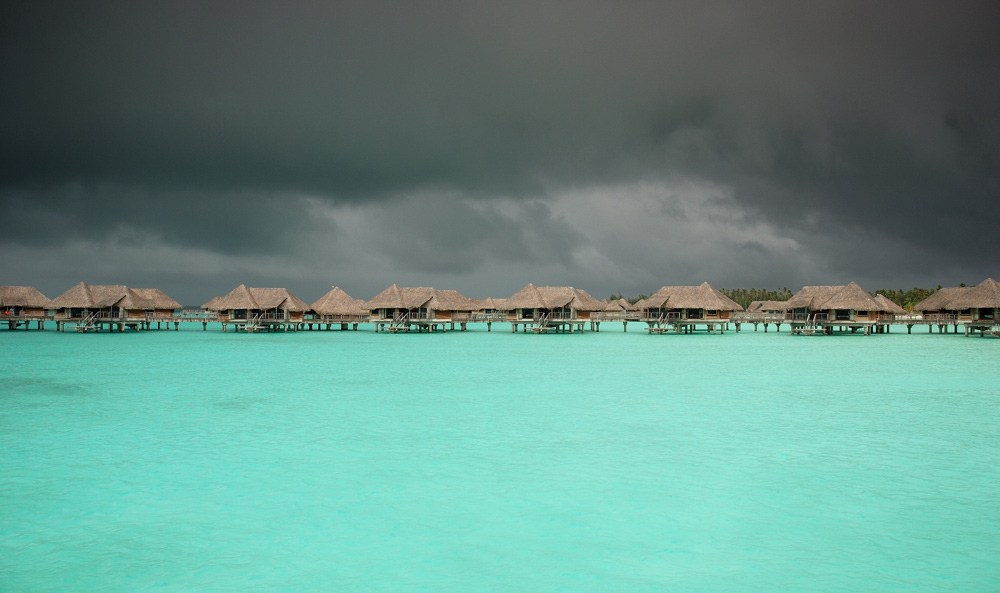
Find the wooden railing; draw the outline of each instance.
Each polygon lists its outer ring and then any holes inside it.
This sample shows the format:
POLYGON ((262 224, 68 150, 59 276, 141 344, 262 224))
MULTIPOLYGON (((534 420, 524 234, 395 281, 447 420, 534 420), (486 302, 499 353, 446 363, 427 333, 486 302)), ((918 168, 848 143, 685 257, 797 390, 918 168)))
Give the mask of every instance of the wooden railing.
POLYGON ((458 322, 494 322, 507 321, 509 318, 507 312, 502 311, 486 313, 487 312, 466 312, 454 312, 451 317, 451 321, 458 322))
POLYGON ((327 315, 315 315, 310 318, 303 319, 303 323, 368 323, 371 319, 371 314, 342 314, 338 315, 332 314, 327 315))
POLYGON ((600 311, 591 313, 590 320, 598 322, 603 321, 639 321, 643 318, 639 311, 623 311, 600 311))
POLYGON ((785 312, 777 313, 751 312, 734 312, 731 319, 733 322, 740 323, 783 323, 787 320, 785 312))

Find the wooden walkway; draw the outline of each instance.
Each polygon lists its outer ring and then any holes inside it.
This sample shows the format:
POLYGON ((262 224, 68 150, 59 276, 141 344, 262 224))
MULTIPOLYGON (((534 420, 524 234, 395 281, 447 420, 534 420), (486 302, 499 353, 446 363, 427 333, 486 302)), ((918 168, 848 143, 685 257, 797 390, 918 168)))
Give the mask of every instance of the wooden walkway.
POLYGON ((994 320, 971 320, 958 315, 932 314, 883 315, 872 319, 830 319, 822 314, 809 315, 737 312, 729 319, 690 319, 677 316, 645 316, 638 312, 593 312, 588 318, 566 315, 545 315, 538 318, 516 318, 504 312, 476 313, 455 313, 449 318, 409 317, 382 319, 367 315, 317 316, 294 319, 274 314, 259 315, 250 319, 233 319, 210 312, 189 310, 179 314, 149 313, 142 317, 107 316, 96 312, 82 317, 72 318, 49 315, 7 315, 6 320, 8 330, 30 329, 30 322, 35 321, 37 329, 44 329, 46 321, 55 321, 57 331, 62 332, 69 328, 81 333, 104 331, 118 332, 171 328, 178 330, 181 323, 201 323, 205 331, 209 323, 221 323, 224 332, 230 330, 249 333, 268 332, 291 332, 338 327, 342 330, 358 330, 360 324, 374 324, 376 332, 397 333, 466 330, 469 323, 485 323, 489 332, 493 323, 511 323, 512 333, 584 333, 589 323, 591 331, 600 331, 601 322, 622 322, 625 332, 630 321, 646 323, 649 335, 688 334, 703 330, 715 334, 724 333, 733 325, 738 333, 744 324, 763 325, 765 333, 771 324, 780 330, 781 325, 788 324, 793 335, 830 335, 836 332, 862 333, 866 335, 889 333, 892 327, 906 327, 908 334, 916 327, 926 326, 929 333, 958 333, 961 325, 966 336, 1000 337, 1000 323, 994 320))

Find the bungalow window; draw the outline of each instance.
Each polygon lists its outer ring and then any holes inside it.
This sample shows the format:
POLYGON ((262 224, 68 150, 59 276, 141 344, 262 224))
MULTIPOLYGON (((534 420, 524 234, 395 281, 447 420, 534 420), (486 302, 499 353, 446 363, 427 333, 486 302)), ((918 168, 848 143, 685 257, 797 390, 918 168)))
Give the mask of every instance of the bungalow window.
POLYGON ((987 320, 992 320, 994 317, 994 309, 979 309, 980 319, 987 320))
POLYGON ((702 319, 704 312, 702 309, 686 309, 686 319, 702 319))
POLYGON ((851 318, 851 310, 835 310, 835 316, 836 320, 841 321, 849 321, 851 318))
POLYGON ((971 317, 972 313, 972 309, 970 308, 968 309, 962 309, 959 313, 963 316, 967 316, 971 317))

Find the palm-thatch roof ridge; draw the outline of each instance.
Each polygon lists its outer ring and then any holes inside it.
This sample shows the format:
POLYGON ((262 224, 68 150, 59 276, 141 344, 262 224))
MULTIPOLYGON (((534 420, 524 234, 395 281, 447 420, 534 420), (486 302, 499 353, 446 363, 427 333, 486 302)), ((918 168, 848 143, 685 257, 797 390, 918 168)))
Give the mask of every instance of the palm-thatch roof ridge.
POLYGON ((432 297, 428 304, 428 308, 440 311, 472 311, 477 309, 476 303, 455 290, 447 289, 434 289, 432 297))
POLYGON ((797 309, 806 309, 814 311, 831 310, 882 311, 890 311, 889 307, 868 294, 860 285, 853 281, 846 285, 836 286, 805 286, 787 301, 788 310, 797 309))
POLYGON ((217 306, 217 302, 222 298, 217 296, 211 299, 200 307, 205 310, 212 310, 217 311, 222 308, 217 306))
POLYGON ((511 309, 506 299, 488 297, 484 299, 473 299, 477 311, 493 310, 500 311, 507 311, 511 309))
POLYGON ((252 288, 241 284, 222 297, 217 297, 202 305, 205 309, 218 311, 225 310, 264 310, 279 309, 292 312, 304 312, 309 310, 310 306, 296 297, 285 288, 252 288))
POLYGON ((889 299, 889 298, 882 294, 877 294, 874 298, 877 302, 883 306, 883 310, 896 315, 899 315, 907 313, 905 309, 889 299))
POLYGON ((176 310, 183 308, 179 302, 171 298, 159 289, 151 288, 134 288, 133 291, 152 304, 153 308, 163 310, 169 309, 176 310))
POLYGON ((661 308, 678 309, 699 309, 725 311, 742 311, 743 307, 711 286, 707 281, 697 286, 664 286, 646 299, 642 306, 645 309, 661 308))
POLYGON ((89 285, 82 281, 51 301, 51 307, 55 309, 68 308, 105 308, 116 306, 125 309, 152 309, 156 308, 153 300, 141 293, 122 285, 89 285))
POLYGON ((69 289, 52 300, 52 307, 56 309, 69 308, 91 308, 95 307, 94 300, 89 286, 85 282, 80 282, 69 289))
POLYGON ((548 286, 538 287, 530 283, 507 299, 508 306, 512 309, 547 309, 570 308, 580 311, 603 311, 603 304, 585 291, 571 287, 554 287, 548 286))
POLYGON ((785 311, 788 307, 788 301, 781 301, 767 300, 765 301, 752 301, 746 309, 749 312, 774 311, 785 311))
POLYGON ((914 310, 919 312, 928 311, 953 310, 957 308, 951 305, 954 301, 967 292, 973 290, 974 287, 945 287, 939 289, 925 299, 914 305, 914 310))
POLYGON ((279 309, 292 312, 304 312, 309 310, 311 306, 298 298, 285 288, 250 288, 250 291, 255 301, 260 305, 260 309, 264 310, 279 309))
POLYGON ((396 283, 392 285, 368 301, 365 306, 370 311, 378 309, 403 309, 408 310, 424 308, 440 311, 472 311, 477 309, 476 303, 455 290, 444 290, 427 287, 399 287, 396 283))
POLYGON ((628 302, 628 300, 624 298, 612 300, 605 300, 601 301, 604 306, 604 311, 609 312, 631 311, 635 309, 632 304, 628 302))
POLYGON ((988 278, 969 290, 956 293, 955 297, 949 302, 949 309, 955 309, 957 310, 975 308, 983 309, 1000 308, 1000 284, 991 278, 988 278))
POLYGON ((789 310, 794 309, 804 309, 815 310, 822 309, 819 305, 828 300, 845 287, 841 285, 839 286, 805 286, 791 297, 786 303, 789 310))
POLYGON ((845 310, 868 311, 887 311, 887 308, 866 292, 861 286, 853 281, 835 293, 827 300, 819 305, 819 309, 833 310, 834 309, 845 310))
POLYGON ((40 308, 44 309, 51 308, 52 301, 37 289, 35 287, 23 286, 0 286, 0 306, 7 307, 36 308, 40 308))
POLYGON ((316 313, 322 315, 363 315, 368 313, 368 309, 366 309, 364 300, 354 298, 338 287, 335 286, 311 305, 311 309, 316 313))

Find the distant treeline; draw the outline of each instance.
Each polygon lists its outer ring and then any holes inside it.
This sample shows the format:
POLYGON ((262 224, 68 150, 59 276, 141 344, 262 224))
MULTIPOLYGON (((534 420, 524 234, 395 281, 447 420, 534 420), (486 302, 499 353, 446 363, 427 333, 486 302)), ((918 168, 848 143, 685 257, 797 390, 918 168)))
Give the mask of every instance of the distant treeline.
POLYGON ((607 300, 611 301, 615 301, 619 300, 624 299, 631 304, 634 304, 641 300, 648 298, 650 295, 642 293, 635 297, 625 297, 620 293, 611 293, 607 300))
MULTIPOLYGON (((931 289, 915 287, 909 290, 877 289, 873 295, 881 294, 908 311, 912 311, 914 306, 942 288, 939 284, 936 288, 931 289)), ((960 286, 964 287, 966 283, 961 283, 960 286)))
MULTIPOLYGON (((750 288, 751 289, 741 288, 732 289, 722 288, 719 291, 745 308, 753 301, 763 301, 767 300, 782 301, 788 300, 793 294, 787 287, 783 287, 777 290, 750 288)), ((625 297, 619 293, 612 293, 608 300, 618 300, 624 298, 630 303, 634 304, 640 300, 648 298, 651 295, 645 294, 640 294, 636 297, 625 297)))
MULTIPOLYGON (((777 290, 752 288, 721 288, 719 291, 746 309, 753 301, 787 301, 794 295, 786 286, 777 290)), ((882 294, 895 303, 906 310, 911 311, 915 305, 942 288, 939 284, 936 288, 921 288, 915 287, 909 290, 877 289, 872 295, 882 294)), ((643 294, 630 298, 619 294, 612 293, 608 300, 617 300, 625 298, 631 305, 651 295, 643 294)), ((963 281, 959 286, 967 286, 963 281)))
POLYGON ((719 291, 740 305, 745 309, 754 301, 787 301, 794 295, 787 287, 783 287, 777 290, 750 288, 736 288, 732 289, 724 288, 719 289, 719 291))

